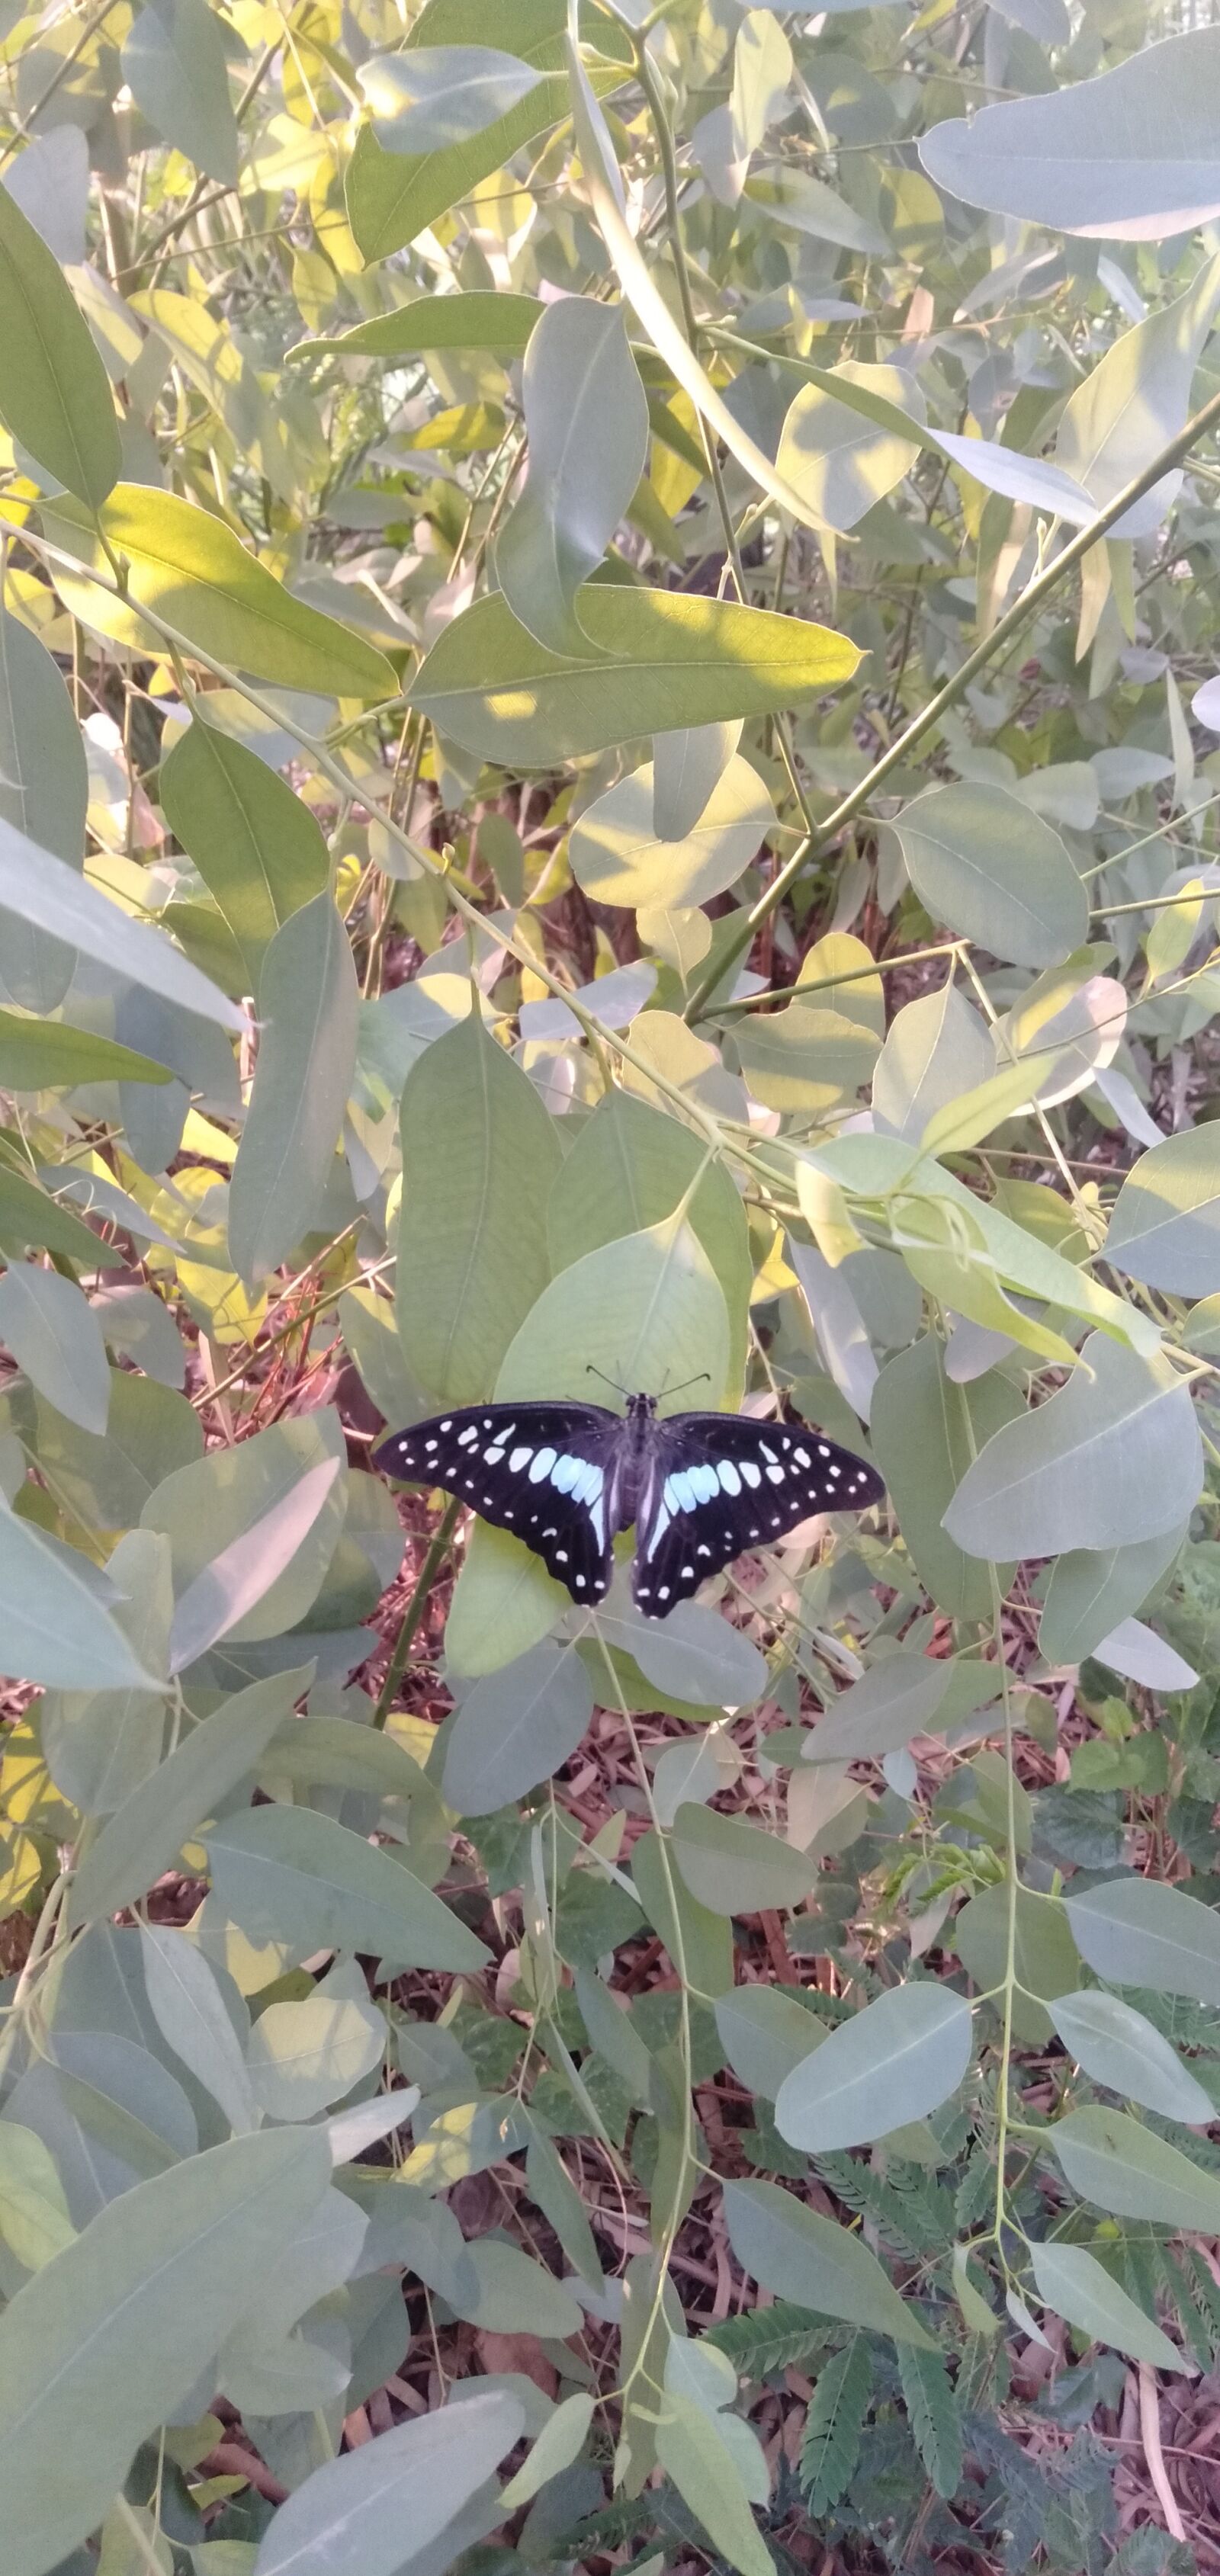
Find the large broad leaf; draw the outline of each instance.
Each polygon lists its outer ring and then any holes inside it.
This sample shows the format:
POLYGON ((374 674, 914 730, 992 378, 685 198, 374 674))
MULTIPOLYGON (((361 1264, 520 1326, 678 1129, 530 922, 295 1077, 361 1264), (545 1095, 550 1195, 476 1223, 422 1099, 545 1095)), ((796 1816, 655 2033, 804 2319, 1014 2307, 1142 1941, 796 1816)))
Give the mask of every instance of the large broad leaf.
POLYGON ((933 181, 968 203, 1064 231, 1101 239, 1160 240, 1191 229, 1220 213, 1220 28, 1204 27, 1145 48, 1099 77, 1038 98, 1011 100, 985 109, 969 124, 957 119, 936 127, 920 143, 920 156, 933 181))
POLYGON ((309 808, 263 760, 228 735, 196 718, 161 765, 160 798, 172 830, 194 861, 244 955, 253 994, 266 949, 287 918, 326 890, 330 864, 321 830, 309 808))
POLYGON ((293 2235, 309 2220, 330 2184, 331 2154, 323 2132, 300 2129, 239 2139, 192 2158, 123 2194, 13 2298, 0 2321, 0 2388, 4 2392, 0 2463, 5 2502, 6 2576, 42 2576, 87 2537, 110 2506, 139 2444, 178 2407, 233 2326, 255 2301, 293 2235))
MULTIPOLYGON (((747 2427, 736 2418, 711 2414, 691 2396, 668 2389, 661 2402, 657 2441, 658 2458, 687 2506, 711 2539, 718 2559, 724 2559, 743 2576, 774 2576, 774 2561, 752 2516, 751 2501, 766 2501, 766 2492, 753 2498, 743 2478, 733 2434, 751 2439, 747 2427)), ((686 2347, 674 2343, 670 2352, 683 2352, 686 2347)))
POLYGON ((1010 1944, 1016 1985, 1012 1998, 1012 2026, 1017 2038, 1037 2048, 1047 2045, 1056 2024, 1046 2002, 1077 1987, 1081 1966, 1062 1904, 1018 1884, 1014 1890, 998 1881, 972 1897, 953 1918, 951 1934, 945 1936, 980 1992, 994 1997, 1008 1976, 1010 1944))
POLYGON ((929 790, 903 808, 893 824, 913 886, 933 918, 1006 960, 1035 968, 1056 964, 1086 940, 1088 924, 1088 895, 1059 833, 1018 799, 998 786, 965 782, 929 790))
POLYGON ((72 1907, 76 1923, 113 1913, 146 1890, 175 1861, 185 1841, 255 1769, 263 1752, 310 1680, 312 1668, 307 1666, 253 1684, 192 1730, 173 1754, 139 1785, 107 1822, 86 1852, 73 1884, 72 1907))
MULTIPOLYGON (((942 1525, 944 1514, 973 1459, 988 1440, 1021 1410, 1017 1391, 994 1371, 968 1386, 955 1384, 947 1375, 943 1344, 928 1334, 891 1358, 880 1374, 871 1401, 870 1430, 877 1462, 889 1488, 903 1537, 921 1579, 935 1601, 954 1618, 984 1620, 992 1614, 991 1574, 955 1544, 942 1525)), ((1001 1590, 1006 1592, 1011 1573, 1001 1571, 1001 1590)))
POLYGON ((575 611, 576 592, 598 565, 634 494, 646 461, 649 432, 648 406, 620 311, 576 295, 547 306, 531 338, 524 362, 522 395, 528 439, 526 482, 497 540, 495 561, 499 585, 513 613, 542 644, 558 655, 586 655, 589 643, 575 611))
POLYGON ((931 1981, 897 1986, 832 2031, 826 2041, 785 2079, 776 2102, 776 2126, 788 2142, 814 2154, 871 2142, 935 2109, 958 2089, 970 2061, 972 2017, 968 2003, 949 1989, 931 1981))
POLYGON ((815 1763, 884 1757, 906 1745, 916 1735, 940 1733, 958 1724, 1000 1695, 1001 1677, 996 1666, 931 1657, 904 1645, 878 1661, 837 1697, 803 1743, 804 1760, 815 1763))
POLYGON ((1061 1995, 1051 2006, 1051 2019, 1063 2044, 1094 2081, 1166 2117, 1195 2125, 1210 2125, 1215 2115, 1210 2096, 1148 2019, 1120 1998, 1095 1989, 1061 1995))
POLYGON ((637 907, 685 907, 702 905, 729 888, 743 873, 774 826, 775 812, 770 794, 750 762, 736 754, 730 758, 702 803, 692 828, 680 838, 663 838, 655 818, 656 774, 651 762, 628 775, 587 806, 572 829, 569 846, 571 869, 585 892, 598 902, 637 907))
MULTIPOLYGON (((1220 286, 1220 260, 1213 258, 1198 270, 1187 290, 1117 339, 1069 399, 1058 428, 1056 451, 1059 464, 1083 484, 1096 509, 1106 508, 1183 429, 1188 415, 1196 366, 1212 325, 1220 286)), ((1181 486, 1180 468, 1163 478, 1113 524, 1112 539, 1123 540, 1148 535, 1160 524, 1181 486)))
POLYGON ((37 1091, 110 1081, 133 1081, 163 1087, 174 1079, 168 1067, 114 1041, 61 1022, 44 1021, 0 1009, 0 1084, 13 1091, 37 1091))
MULTIPOLYGON (((914 442, 876 426, 819 385, 809 384, 797 394, 785 417, 777 458, 777 471, 805 497, 816 519, 837 530, 849 530, 904 477, 919 454, 918 427, 914 442)), ((922 412, 923 399, 915 379, 897 366, 860 365, 849 361, 833 374, 833 382, 867 387, 905 411, 922 412)))
POLYGON ((1103 1640, 1150 1596, 1180 1550, 1185 1532, 1180 1525, 1148 1541, 1103 1551, 1075 1550, 1056 1558, 1045 1595, 1039 1632, 1040 1649, 1048 1664, 1078 1663, 1098 1650, 1103 1640))
POLYGON ((1106 1256, 1118 1269, 1152 1286, 1194 1298, 1207 1296, 1220 1286, 1220 1141, 1211 1123, 1172 1136, 1142 1156, 1124 1181, 1115 1205, 1106 1244, 1106 1256))
POLYGON ((87 1558, 40 1531, 33 1524, 10 1511, 6 1503, 0 1506, 0 1652, 8 1678, 70 1690, 158 1688, 157 1677, 144 1669, 115 1616, 120 1597, 116 1589, 87 1558))
POLYGON ((590 647, 584 660, 551 652, 536 642, 498 594, 482 599, 449 624, 410 686, 411 703, 463 746, 509 766, 542 767, 652 731, 661 704, 667 727, 694 726, 805 706, 853 674, 860 656, 855 645, 825 627, 724 601, 665 591, 592 584, 581 590, 575 610, 590 647))
MULTIPOLYGON (((143 1526, 165 1531, 171 1542, 176 1599, 181 1600, 199 1576, 235 1542, 255 1530, 311 1469, 344 1455, 342 1430, 333 1411, 320 1410, 275 1424, 228 1449, 216 1449, 165 1477, 142 1509, 143 1526)), ((230 1633, 243 1640, 272 1638, 299 1624, 314 1603, 338 1541, 348 1503, 348 1478, 342 1473, 329 1490, 322 1511, 308 1522, 292 1560, 230 1633)))
POLYGON ((242 1012, 153 925, 131 918, 64 860, 39 847, 0 816, 0 916, 10 916, 82 953, 182 1010, 239 1031, 246 1025, 242 1012))
POLYGON ((233 1172, 229 1201, 229 1247, 237 1274, 252 1286, 287 1259, 316 1219, 331 1168, 355 1071, 359 994, 350 942, 329 892, 291 914, 271 940, 263 962, 258 991, 261 1031, 251 1098, 233 1172))
POLYGON ((195 163, 198 170, 226 186, 235 187, 238 175, 238 131, 228 89, 227 58, 219 24, 205 0, 144 0, 122 46, 122 74, 141 112, 157 134, 195 163))
POLYGON ((1162 2330, 1143 2312, 1095 2257, 1083 2247, 1056 2242, 1033 2244, 1029 2253, 1039 2297, 1050 2309, 1088 2336, 1155 2368, 1182 2373, 1188 2366, 1162 2330))
POLYGON ((0 196, 0 411, 8 428, 47 473, 89 508, 97 508, 114 486, 122 465, 120 434, 107 375, 91 335, 51 251, 5 187, 0 196))
POLYGON ((794 1994, 783 1988, 758 1984, 738 1986, 715 2002, 717 2032, 731 2067, 750 2091, 774 2101, 785 2079, 826 2036, 826 2027, 794 1994))
POLYGON ((325 354, 361 355, 395 360, 423 351, 450 349, 486 349, 503 356, 522 354, 545 307, 534 295, 477 289, 453 294, 425 295, 328 339, 303 340, 287 353, 294 358, 325 354))
MULTIPOLYGON (((168 492, 133 483, 121 483, 106 502, 100 523, 113 554, 127 559, 127 599, 189 652, 193 649, 224 667, 293 689, 367 700, 394 696, 397 684, 392 666, 351 628, 297 600, 243 545, 234 530, 211 513, 168 492)), ((73 551, 109 580, 108 559, 84 515, 59 502, 51 514, 57 538, 73 538, 73 551)), ((102 628, 110 606, 103 590, 90 587, 89 617, 102 628)))
POLYGON ((316 1950, 360 1951, 402 1966, 445 1968, 460 1972, 482 1967, 488 1956, 483 1946, 438 1897, 401 1863, 329 1817, 306 1809, 267 1805, 217 1824, 207 1838, 213 1890, 220 1910, 255 1942, 281 1942, 301 1960, 316 1950))
POLYGON ((479 1681, 459 1707, 447 1736, 441 1787, 446 1802, 460 1817, 492 1814, 551 1776, 573 1755, 593 1715, 593 1692, 584 1666, 574 1649, 543 1643, 521 1658, 479 1681))
POLYGON ((591 1250, 654 1225, 670 1215, 704 1166, 688 1210, 689 1221, 718 1279, 728 1307, 734 1388, 744 1382, 753 1263, 745 1214, 739 1193, 722 1161, 707 1167, 700 1139, 685 1125, 620 1089, 601 1100, 566 1153, 547 1202, 547 1227, 552 1267, 557 1273, 591 1250))
POLYGON ((0 1339, 40 1393, 62 1414, 85 1430, 99 1435, 105 1433, 110 1399, 110 1372, 100 1325, 80 1287, 54 1270, 17 1262, 0 1279, 0 1339))
POLYGON ((1188 1387, 1164 1358, 1143 1359, 1099 1333, 1089 1335, 1069 1382, 1046 1403, 997 1431, 965 1475, 943 1520, 950 1535, 968 1555, 1018 1559, 1082 1547, 1097 1549, 1128 1545, 1179 1525, 1197 1501, 1203 1470, 1201 1440, 1188 1387))
POLYGON ((759 2284, 798 2306, 931 2349, 931 2339, 912 2310, 895 2291, 877 2258, 846 2228, 809 2210, 801 2200, 771 2183, 746 2180, 724 2185, 724 2209, 730 2242, 738 2262, 759 2284))
POLYGON ((457 2393, 447 2406, 399 2424, 359 2448, 312 2471, 278 2510, 258 2549, 253 2576, 328 2576, 341 2567, 359 2568, 361 2576, 395 2576, 419 2554, 430 2550, 520 2437, 526 2420, 517 2397, 500 2388, 481 2393, 457 2393))
POLYGON ((809 1892, 815 1868, 802 1853, 763 1829, 690 1801, 676 1810, 671 1846, 684 1882, 700 1903, 713 1913, 729 1916, 798 1905, 809 1892))
POLYGON ((441 1402, 460 1404, 486 1397, 504 1353, 547 1281, 546 1202, 562 1158, 554 1129, 536 1088, 472 1015, 424 1051, 408 1077, 402 1100, 403 1193, 397 1268, 397 1315, 407 1362, 420 1384, 441 1402))
POLYGON ((1214 2236, 1220 2229, 1220 2176, 1201 2167, 1129 2114, 1093 2103, 1055 2122, 1047 2134, 1072 2189, 1110 2216, 1129 2217, 1214 2236))
POLYGON ((297 1556, 324 1509, 341 1470, 340 1458, 327 1458, 319 1462, 247 1530, 242 1533, 193 1579, 175 1607, 169 1643, 171 1673, 179 1673, 246 1618, 297 1556))
MULTIPOLYGON (((76 870, 82 867, 89 786, 84 743, 62 675, 45 646, 19 619, 0 609, 0 815, 40 848, 48 850, 76 870)), ((76 961, 73 949, 9 917, 0 936, 0 979, 9 996, 25 1009, 43 1015, 54 1009, 69 988, 76 961)), ((6 1086, 21 1089, 41 1086, 5 1074, 6 1086)))
POLYGON ((518 57, 487 46, 420 45, 396 54, 374 55, 359 68, 358 77, 381 144, 393 153, 416 154, 462 143, 508 115, 537 85, 541 75, 518 57))
POLYGON ((1095 1972, 1114 1983, 1190 1997, 1220 2007, 1220 1919, 1214 1910, 1186 1892, 1138 1876, 1106 1881, 1066 1900, 1072 1931, 1082 1957, 1095 1972))
POLYGON ((148 2001, 164 2041, 220 2107, 235 2135, 256 2131, 260 2118, 238 2036, 219 1978, 192 1938, 164 1925, 142 1924, 140 1932, 143 1978, 148 2001))
MULTIPOLYGON (((365 260, 380 260, 409 242, 570 111, 568 84, 564 71, 562 38, 568 0, 498 0, 493 19, 479 0, 434 0, 415 22, 411 34, 429 48, 482 45, 487 38, 543 76, 509 112, 462 141, 410 154, 383 150, 370 129, 361 132, 347 173, 348 220, 365 260)), ((599 51, 630 61, 626 38, 600 17, 596 22, 599 51)), ((624 71, 602 63, 594 67, 593 80, 599 95, 622 84, 624 71)))
POLYGON ((329 1991, 330 1981, 299 2001, 272 2003, 260 2014, 251 2033, 245 2058, 254 2095, 261 2109, 275 2121, 309 2120, 365 2082, 381 2062, 388 2034, 384 2015, 365 1997, 329 1991))

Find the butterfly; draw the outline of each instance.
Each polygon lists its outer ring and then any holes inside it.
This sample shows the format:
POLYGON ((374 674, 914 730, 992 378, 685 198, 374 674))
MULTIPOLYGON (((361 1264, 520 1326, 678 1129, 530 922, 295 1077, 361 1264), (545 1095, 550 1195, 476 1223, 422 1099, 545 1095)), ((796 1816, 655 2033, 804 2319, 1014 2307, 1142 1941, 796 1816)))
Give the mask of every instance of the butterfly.
POLYGON ((624 1417, 596 1404, 555 1400, 471 1406, 416 1423, 384 1440, 374 1453, 374 1465, 394 1479, 444 1488, 488 1521, 525 1541, 580 1606, 595 1605, 606 1594, 613 1570, 613 1540, 618 1531, 636 1525, 632 1588, 636 1605, 647 1617, 664 1618, 705 1580, 751 1546, 771 1543, 816 1511, 864 1509, 882 1500, 884 1482, 866 1462, 806 1426, 713 1412, 683 1412, 660 1420, 655 1395, 629 1394, 624 1417))

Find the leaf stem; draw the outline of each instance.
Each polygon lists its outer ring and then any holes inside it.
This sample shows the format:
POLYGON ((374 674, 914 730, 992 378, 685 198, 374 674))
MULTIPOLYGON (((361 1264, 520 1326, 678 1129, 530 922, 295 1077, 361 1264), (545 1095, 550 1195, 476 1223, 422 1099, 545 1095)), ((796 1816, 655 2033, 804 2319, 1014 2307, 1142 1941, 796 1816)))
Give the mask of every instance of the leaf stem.
POLYGON ((371 1722, 375 1729, 384 1730, 393 1700, 404 1671, 411 1645, 424 1613, 431 1587, 442 1559, 448 1549, 461 1507, 460 1499, 455 1498, 449 1502, 424 1555, 381 1686, 371 1722))

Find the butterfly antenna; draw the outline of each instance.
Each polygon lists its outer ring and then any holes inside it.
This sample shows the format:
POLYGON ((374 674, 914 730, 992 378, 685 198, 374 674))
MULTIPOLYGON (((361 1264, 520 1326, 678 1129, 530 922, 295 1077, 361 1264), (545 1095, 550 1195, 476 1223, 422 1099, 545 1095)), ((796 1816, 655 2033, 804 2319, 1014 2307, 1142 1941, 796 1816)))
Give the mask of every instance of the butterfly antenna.
POLYGON ((681 1382, 675 1388, 667 1390, 663 1387, 661 1391, 662 1395, 667 1391, 675 1395, 696 1384, 703 1382, 710 1383, 710 1372, 703 1371, 681 1382))
POLYGON ((620 1385, 618 1381, 609 1376, 594 1364, 587 1364, 586 1373, 596 1375, 604 1383, 622 1396, 627 1399, 630 1391, 620 1385))

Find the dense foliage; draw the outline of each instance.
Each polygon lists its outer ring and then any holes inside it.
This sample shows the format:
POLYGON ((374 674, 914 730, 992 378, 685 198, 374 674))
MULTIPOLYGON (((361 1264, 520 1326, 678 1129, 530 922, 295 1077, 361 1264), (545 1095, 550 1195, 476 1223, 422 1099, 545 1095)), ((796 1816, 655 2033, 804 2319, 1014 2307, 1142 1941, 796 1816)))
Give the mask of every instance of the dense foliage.
POLYGON ((1157 2576, 1215 2562, 1191 2450, 1220 2343, 1220 1703, 1215 1391, 1220 1364, 1218 460, 1220 24, 1112 0, 745 7, 742 0, 125 0, 46 8, 0 7, 0 1663, 0 2556, 6 2576, 486 2576, 559 2565, 1045 2569, 1157 2576), (665 1621, 579 1609, 515 1539, 369 1469, 380 1427, 493 1397, 589 1396, 591 1370, 673 1401, 798 1414, 877 1464, 888 1506, 822 1517, 735 1565, 665 1621))

